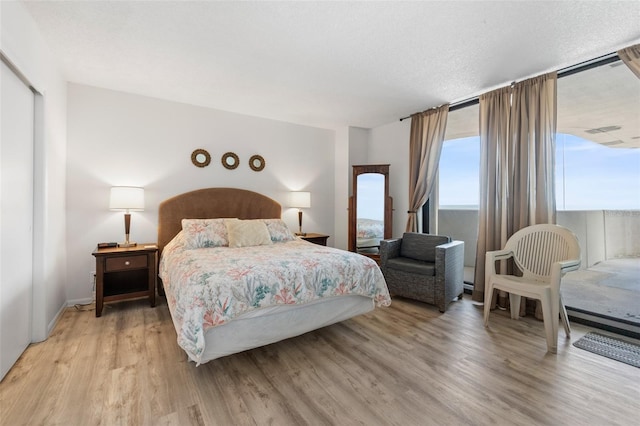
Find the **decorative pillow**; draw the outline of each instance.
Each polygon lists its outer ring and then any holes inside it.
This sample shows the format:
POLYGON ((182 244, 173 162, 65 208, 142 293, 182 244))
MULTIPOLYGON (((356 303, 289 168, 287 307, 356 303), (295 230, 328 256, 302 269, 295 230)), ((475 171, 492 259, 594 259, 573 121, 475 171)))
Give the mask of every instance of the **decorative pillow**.
POLYGON ((266 225, 272 242, 282 242, 291 241, 295 240, 295 237, 286 224, 283 220, 279 219, 263 219, 266 225))
POLYGON ((245 247, 272 244, 271 238, 265 222, 262 220, 235 220, 226 222, 229 241, 229 247, 245 247))
POLYGON ((229 246, 227 226, 224 224, 228 221, 237 221, 237 219, 181 219, 182 227, 184 235, 185 247, 191 249, 229 246))

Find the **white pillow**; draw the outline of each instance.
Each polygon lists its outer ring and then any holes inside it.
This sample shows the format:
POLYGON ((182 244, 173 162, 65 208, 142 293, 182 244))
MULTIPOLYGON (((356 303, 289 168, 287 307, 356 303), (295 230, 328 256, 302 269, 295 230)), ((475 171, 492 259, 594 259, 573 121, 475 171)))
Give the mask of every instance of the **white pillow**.
POLYGON ((226 225, 228 233, 229 247, 245 247, 272 244, 271 237, 264 220, 236 220, 226 222, 226 225))

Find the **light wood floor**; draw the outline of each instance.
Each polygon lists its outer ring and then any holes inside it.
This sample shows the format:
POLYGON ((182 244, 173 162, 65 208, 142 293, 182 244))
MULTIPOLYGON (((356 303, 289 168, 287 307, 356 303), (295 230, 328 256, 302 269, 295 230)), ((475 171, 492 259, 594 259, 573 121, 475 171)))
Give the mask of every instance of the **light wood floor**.
POLYGON ((575 323, 571 340, 566 340, 561 329, 558 355, 547 354, 542 323, 532 319, 513 321, 501 312, 492 313, 488 330, 482 326, 482 309, 467 299, 453 303, 444 315, 434 307, 395 298, 393 306, 283 342, 194 366, 179 348, 166 305, 162 298, 159 306, 151 309, 145 301, 124 302, 107 307, 100 319, 92 312, 66 311, 48 341, 32 345, 0 384, 0 424, 5 425, 292 425, 296 424, 435 425, 511 424, 518 425, 635 425, 640 415, 640 369, 575 348, 570 344, 590 329, 575 323))

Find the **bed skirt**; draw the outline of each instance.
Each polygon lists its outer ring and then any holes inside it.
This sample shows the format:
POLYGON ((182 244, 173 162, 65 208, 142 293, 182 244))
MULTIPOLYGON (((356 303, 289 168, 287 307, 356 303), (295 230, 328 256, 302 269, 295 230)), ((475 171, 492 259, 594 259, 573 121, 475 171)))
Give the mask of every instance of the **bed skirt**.
POLYGON ((225 324, 208 329, 205 333, 205 348, 200 364, 225 356, 273 343, 309 332, 374 310, 374 299, 358 295, 348 295, 318 300, 304 305, 278 305, 249 312, 225 324))

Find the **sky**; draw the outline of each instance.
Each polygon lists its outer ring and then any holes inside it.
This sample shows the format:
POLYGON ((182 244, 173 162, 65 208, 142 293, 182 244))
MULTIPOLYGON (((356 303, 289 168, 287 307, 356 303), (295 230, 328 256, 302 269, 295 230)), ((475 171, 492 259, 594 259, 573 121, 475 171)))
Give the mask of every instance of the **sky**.
POLYGON ((358 214, 358 218, 364 218, 378 220, 384 220, 384 211, 385 179, 384 175, 377 173, 367 173, 358 175, 358 193, 356 210, 358 214))
MULTIPOLYGON (((599 144, 568 134, 558 134, 556 142, 556 198, 557 210, 629 210, 640 209, 640 149, 614 148, 599 144)), ((439 203, 441 207, 477 208, 479 196, 479 136, 446 141, 441 155, 439 174, 439 203)))

